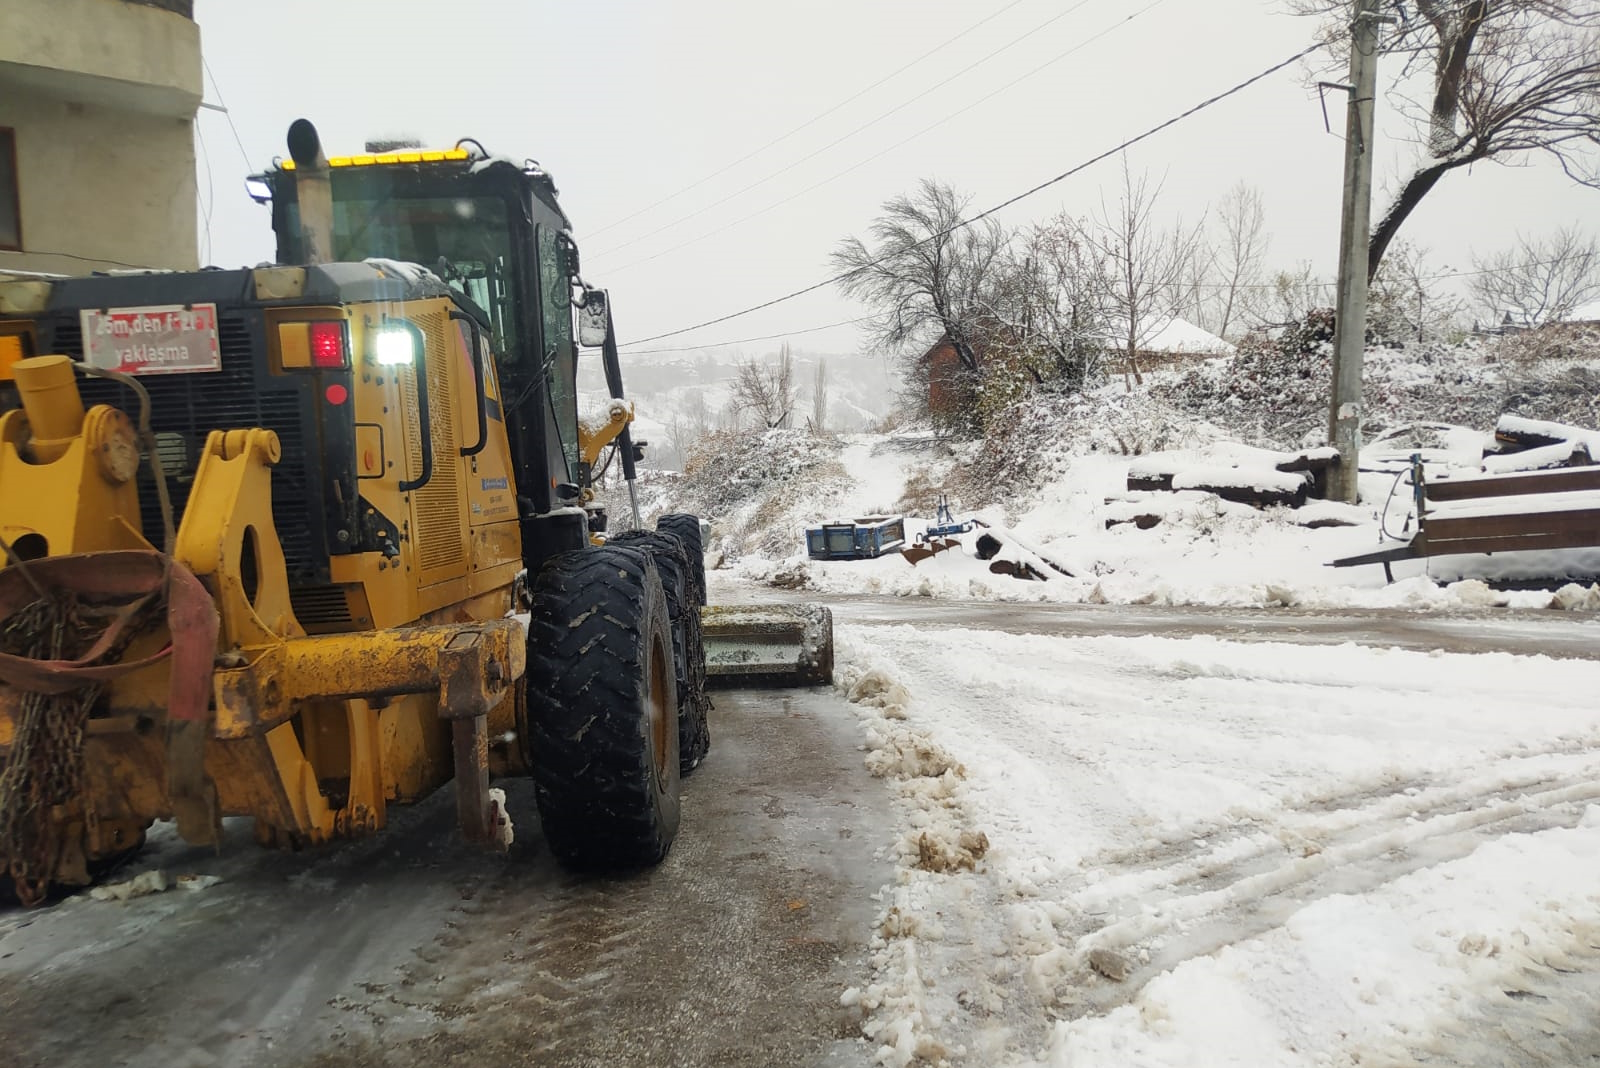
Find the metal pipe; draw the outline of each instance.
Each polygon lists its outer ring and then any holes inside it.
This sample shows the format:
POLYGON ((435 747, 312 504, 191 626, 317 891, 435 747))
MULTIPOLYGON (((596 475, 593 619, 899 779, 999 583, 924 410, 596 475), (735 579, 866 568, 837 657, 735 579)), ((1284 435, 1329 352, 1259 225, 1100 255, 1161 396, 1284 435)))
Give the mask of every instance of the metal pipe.
POLYGON ((300 223, 301 256, 307 265, 333 262, 333 213, 329 167, 314 125, 307 119, 298 119, 290 127, 287 138, 289 151, 295 163, 295 181, 300 223))
MULTIPOLYGON (((627 484, 635 529, 643 529, 643 524, 636 489, 637 475, 634 448, 631 437, 631 426, 625 426, 617 437, 617 446, 621 454, 623 475, 627 484)), ((602 350, 603 366, 608 387, 613 398, 623 399, 623 388, 614 318, 608 306, 606 334, 602 350)))
POLYGON ((47 355, 20 360, 13 367, 13 373, 31 435, 30 447, 36 462, 48 464, 60 458, 81 434, 85 411, 75 380, 72 361, 63 355, 47 355))

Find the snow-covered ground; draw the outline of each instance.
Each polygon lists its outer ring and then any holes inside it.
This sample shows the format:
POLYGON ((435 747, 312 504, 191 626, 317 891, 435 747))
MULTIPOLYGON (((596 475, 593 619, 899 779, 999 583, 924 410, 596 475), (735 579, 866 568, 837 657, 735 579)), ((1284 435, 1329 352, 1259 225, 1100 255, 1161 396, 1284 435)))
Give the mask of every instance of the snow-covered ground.
POLYGON ((1107 1065, 1454 1063, 1567 1064, 1600 1051, 1593 1005, 1600 983, 1600 662, 1156 638, 1067 638, 898 627, 841 627, 838 684, 862 712, 869 768, 897 782, 902 810, 899 879, 883 891, 873 975, 844 998, 860 1007, 882 1064, 1107 1065), (1508 1037, 1520 1023, 1530 1036, 1525 1057, 1508 1037))
MULTIPOLYGON (((1552 557, 1578 574, 1600 574, 1600 551, 1437 558, 1396 562, 1391 585, 1378 565, 1333 569, 1330 561, 1394 544, 1414 531, 1408 487, 1386 472, 1364 473, 1362 506, 1312 500, 1301 508, 1257 508, 1201 492, 1129 493, 1128 468, 1148 460, 1097 453, 1069 456, 1030 498, 977 510, 956 509, 958 518, 977 518, 1007 546, 1000 556, 1033 562, 1046 581, 1023 581, 996 573, 975 554, 983 526, 960 538, 961 551, 948 551, 914 566, 898 555, 865 561, 812 561, 805 558, 801 532, 805 524, 896 509, 911 483, 938 486, 956 464, 930 436, 858 435, 843 440, 838 453, 844 477, 784 482, 768 500, 748 503, 740 514, 777 515, 760 533, 758 551, 728 554, 733 571, 746 580, 833 591, 1028 602, 1402 608, 1486 607, 1600 609, 1600 594, 1587 583, 1561 592, 1490 590, 1481 579, 1516 578, 1545 571, 1552 557), (1156 517, 1155 526, 1141 526, 1138 517, 1156 517)), ((1225 443, 1168 454, 1211 465, 1246 450, 1225 443)), ((931 517, 931 508, 907 509, 908 537, 922 531, 931 517)), ((1461 472, 1466 460, 1444 454, 1431 458, 1437 470, 1461 472)), ((1475 455, 1476 440, 1457 444, 1461 455, 1475 455)))
MULTIPOLYGON (((846 992, 880 1063, 1002 1066, 1579 1064, 1600 1049, 1600 702, 1600 660, 1191 638, 1033 635, 948 626, 840 624, 837 685, 860 712, 867 766, 896 785, 898 878, 881 892, 872 973, 846 992)), ((1199 492, 1129 493, 1127 456, 1069 453, 1026 499, 957 515, 984 521, 953 548, 914 566, 896 554, 876 561, 810 562, 800 550, 803 523, 902 508, 913 536, 930 518, 927 498, 961 461, 924 436, 850 438, 826 478, 791 480, 721 533, 722 584, 963 600, 1258 607, 1268 628, 1278 609, 1506 609, 1537 623, 1540 609, 1600 609, 1595 586, 1501 592, 1470 576, 1507 577, 1504 557, 1405 562, 1390 585, 1378 566, 1333 570, 1327 563, 1407 533, 1408 491, 1379 469, 1364 477, 1362 504, 1259 509, 1199 492), (984 532, 1004 542, 999 559, 1029 564, 1044 580, 997 575, 975 552, 984 532)), ((1452 430, 1427 462, 1455 475, 1479 460, 1481 439, 1452 430)), ((1227 442, 1188 442, 1179 458, 1222 477, 1247 450, 1227 442)), ((1599 560, 1576 553, 1565 563, 1592 568, 1599 560)), ((1397 466, 1375 451, 1367 467, 1397 466)))

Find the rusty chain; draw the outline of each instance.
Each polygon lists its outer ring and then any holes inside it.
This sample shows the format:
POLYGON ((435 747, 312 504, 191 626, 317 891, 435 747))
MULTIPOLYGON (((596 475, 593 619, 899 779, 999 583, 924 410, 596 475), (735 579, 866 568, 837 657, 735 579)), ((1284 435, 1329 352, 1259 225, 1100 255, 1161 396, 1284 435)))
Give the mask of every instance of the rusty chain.
MULTIPOLYGON (((87 802, 82 786, 84 737, 90 712, 104 687, 92 683, 61 694, 22 693, 10 753, 0 770, 0 876, 8 874, 18 901, 31 907, 47 895, 61 849, 54 813, 59 806, 87 802)), ((89 649, 116 613, 114 609, 87 604, 70 594, 58 592, 34 601, 0 624, 0 651, 42 660, 76 659, 89 649)), ((165 602, 163 597, 147 597, 136 622, 107 653, 102 662, 115 662, 165 602)))

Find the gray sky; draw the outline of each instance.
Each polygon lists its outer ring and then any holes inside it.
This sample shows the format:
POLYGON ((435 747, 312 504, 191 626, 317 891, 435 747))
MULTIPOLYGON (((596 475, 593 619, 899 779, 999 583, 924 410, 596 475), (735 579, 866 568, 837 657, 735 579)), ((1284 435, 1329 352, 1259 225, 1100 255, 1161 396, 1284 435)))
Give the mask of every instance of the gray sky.
MULTIPOLYGON (((591 282, 610 287, 623 341, 647 338, 754 305, 828 277, 827 253, 842 236, 864 232, 882 202, 932 176, 972 195, 973 209, 987 208, 1050 178, 1291 55, 1311 41, 1313 26, 1270 0, 815 0, 803 5, 729 0, 455 0, 447 6, 404 0, 278 0, 269 6, 198 0, 196 12, 211 73, 207 101, 225 101, 254 170, 285 154, 284 131, 297 116, 316 121, 330 154, 356 153, 368 137, 409 135, 435 147, 473 136, 494 153, 539 159, 555 176, 591 282)), ((1274 266, 1308 261, 1329 274, 1336 254, 1342 140, 1327 133, 1303 65, 1278 74, 1131 150, 1131 166, 1164 178, 1163 211, 1191 222, 1241 178, 1264 193, 1274 266)), ((1600 219, 1600 193, 1573 185, 1551 164, 1488 166, 1447 176, 1401 233, 1430 251, 1430 267, 1466 270, 1470 254, 1507 246, 1517 234, 1600 219)), ((243 195, 244 158, 223 115, 202 111, 201 198, 211 197, 210 262, 232 266, 271 258, 270 217, 243 195)), ((828 289, 746 317, 644 348, 689 346, 816 327, 864 313, 828 289)), ((1009 208, 998 217, 1009 226, 1095 208, 1120 180, 1114 158, 1009 208)), ((1411 150, 1391 123, 1379 157, 1377 211, 1411 150)), ((853 326, 793 338, 806 351, 855 352, 860 345, 853 326)), ((750 353, 776 349, 776 341, 745 346, 750 353)), ((1343 101, 1329 100, 1337 132, 1343 101)))

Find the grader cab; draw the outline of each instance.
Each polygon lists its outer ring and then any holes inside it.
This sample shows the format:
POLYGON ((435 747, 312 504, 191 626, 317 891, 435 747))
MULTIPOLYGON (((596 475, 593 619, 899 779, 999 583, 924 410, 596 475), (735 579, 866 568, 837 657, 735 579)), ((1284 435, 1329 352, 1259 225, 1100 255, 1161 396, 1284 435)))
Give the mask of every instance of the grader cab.
POLYGON ((250 816, 261 844, 295 847, 381 830, 390 805, 420 800, 453 778, 463 832, 486 843, 502 839, 505 815, 491 777, 531 775, 546 842, 561 861, 579 869, 639 867, 660 861, 677 833, 679 781, 708 751, 700 608, 706 601, 698 519, 680 514, 611 538, 590 484, 591 464, 608 443, 633 458, 606 295, 581 281, 576 248, 549 177, 538 166, 491 159, 474 145, 327 159, 309 122, 290 129, 291 159, 258 180, 271 202, 280 267, 0 281, 0 881, 30 904, 57 886, 81 885, 140 845, 151 822, 171 818, 189 843, 217 843, 222 817, 250 816), (584 343, 599 343, 616 400, 603 427, 578 421, 574 308, 584 310, 584 343))

